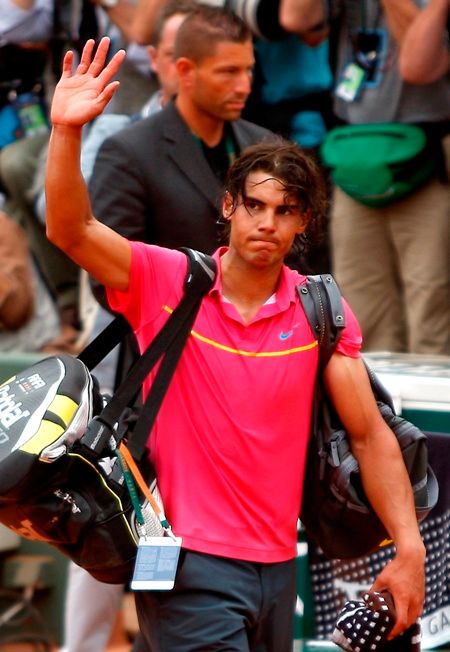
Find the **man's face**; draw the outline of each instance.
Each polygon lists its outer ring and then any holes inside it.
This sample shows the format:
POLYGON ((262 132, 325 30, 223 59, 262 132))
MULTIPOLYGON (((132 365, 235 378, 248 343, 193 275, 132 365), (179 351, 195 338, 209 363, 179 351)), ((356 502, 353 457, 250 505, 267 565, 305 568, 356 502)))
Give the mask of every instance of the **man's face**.
POLYGON ((156 74, 158 78, 164 101, 168 101, 178 90, 178 75, 173 54, 175 40, 179 27, 186 17, 186 14, 173 14, 166 22, 162 31, 160 41, 156 48, 151 46, 149 49, 151 58, 152 69, 156 74))
POLYGON ((241 198, 237 207, 233 213, 229 196, 224 198, 223 213, 226 218, 231 220, 230 243, 230 251, 237 255, 240 259, 253 266, 262 267, 279 266, 291 249, 295 236, 302 233, 307 225, 307 216, 301 212, 297 197, 287 194, 281 181, 272 177, 266 172, 258 171, 250 173, 246 182, 246 196, 241 198))
POLYGON ((213 48, 213 54, 194 64, 191 73, 190 98, 197 110, 215 118, 228 121, 235 120, 239 118, 250 93, 254 60, 252 41, 242 43, 220 42, 213 48))

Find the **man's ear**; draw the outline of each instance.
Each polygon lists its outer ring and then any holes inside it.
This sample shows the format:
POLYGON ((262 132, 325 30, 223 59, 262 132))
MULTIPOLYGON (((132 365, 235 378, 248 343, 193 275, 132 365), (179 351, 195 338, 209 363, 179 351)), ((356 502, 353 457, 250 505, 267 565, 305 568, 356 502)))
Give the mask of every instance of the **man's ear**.
POLYGON ((175 64, 178 75, 181 82, 185 81, 189 81, 195 68, 195 65, 193 61, 185 57, 181 57, 176 60, 175 64))
POLYGON ((223 218, 226 220, 230 220, 234 210, 232 198, 229 192, 226 192, 223 199, 222 206, 222 210, 223 218))
POLYGON ((155 47, 150 45, 151 46, 147 46, 147 51, 149 58, 150 62, 150 66, 153 72, 158 73, 157 55, 157 51, 155 47))

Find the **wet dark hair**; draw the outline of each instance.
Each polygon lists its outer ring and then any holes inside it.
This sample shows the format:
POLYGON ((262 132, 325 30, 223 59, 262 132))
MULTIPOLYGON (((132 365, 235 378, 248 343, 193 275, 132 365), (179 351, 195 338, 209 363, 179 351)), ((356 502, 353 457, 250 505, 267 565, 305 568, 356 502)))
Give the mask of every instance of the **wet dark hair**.
MULTIPOLYGON (((286 194, 297 199, 301 212, 306 215, 308 222, 307 227, 303 233, 296 236, 289 257, 294 258, 299 257, 307 251, 312 244, 317 244, 323 239, 326 212, 327 208, 327 193, 325 180, 322 171, 312 155, 305 152, 296 144, 280 137, 264 141, 244 149, 229 169, 225 181, 225 192, 231 200, 231 212, 234 212, 246 193, 246 185, 248 177, 251 173, 259 171, 266 173, 281 182, 284 187, 286 194)), ((230 224, 226 222, 224 235, 229 235, 230 224)))
POLYGON ((207 56, 211 56, 214 52, 214 46, 221 42, 244 43, 252 40, 252 35, 250 30, 242 20, 233 12, 225 8, 206 5, 197 4, 195 10, 189 13, 178 31, 174 48, 174 58, 185 57, 197 62, 207 56))

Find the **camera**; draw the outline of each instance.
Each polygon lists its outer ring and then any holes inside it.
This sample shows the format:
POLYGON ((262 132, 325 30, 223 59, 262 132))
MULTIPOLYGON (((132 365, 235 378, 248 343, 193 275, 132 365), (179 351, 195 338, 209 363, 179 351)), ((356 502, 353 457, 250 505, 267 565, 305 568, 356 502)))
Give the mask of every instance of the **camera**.
POLYGON ((279 25, 279 0, 201 0, 202 3, 214 6, 222 6, 233 12, 242 19, 252 32, 256 36, 270 41, 279 40, 285 37, 288 33, 279 25))

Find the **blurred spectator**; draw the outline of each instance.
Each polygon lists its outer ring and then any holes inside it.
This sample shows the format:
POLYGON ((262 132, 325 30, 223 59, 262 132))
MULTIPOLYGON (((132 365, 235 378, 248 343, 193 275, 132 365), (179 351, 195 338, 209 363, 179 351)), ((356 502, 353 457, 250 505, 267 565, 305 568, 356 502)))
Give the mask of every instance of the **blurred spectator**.
POLYGON ((57 312, 52 298, 31 257, 24 232, 6 213, 0 212, 0 231, 2 235, 0 239, 0 352, 10 351, 31 352, 38 351, 59 332, 59 322, 57 312))
POLYGON ((22 231, 19 226, 9 219, 5 213, 0 213, 0 224, 2 235, 0 243, 0 322, 3 330, 16 330, 25 324, 30 318, 33 312, 33 289, 31 279, 31 270, 28 247, 22 231))
POLYGON ((162 9, 166 4, 168 0, 137 0, 136 6, 136 10, 131 28, 133 40, 137 43, 143 45, 147 45, 153 42, 155 25, 162 9))
POLYGON ((315 47, 309 46, 296 36, 286 34, 284 38, 274 41, 259 38, 255 38, 256 64, 252 92, 245 113, 246 117, 296 142, 306 149, 315 149, 320 145, 327 130, 333 123, 331 103, 332 74, 329 63, 328 42, 315 47))
MULTIPOLYGON (((0 16, 0 44, 3 48, 6 45, 15 43, 36 42, 46 41, 52 33, 53 23, 53 4, 52 0, 3 0, 0 4, 1 9, 0 16)), ((32 66, 32 59, 30 56, 29 61, 32 66)))
POLYGON ((420 12, 411 24, 402 42, 399 62, 401 77, 411 84, 428 84, 437 80, 450 71, 450 34, 449 30, 450 0, 430 0, 429 4, 420 12))
POLYGON ((78 288, 78 269, 62 252, 47 240, 44 228, 38 223, 33 208, 32 191, 39 157, 47 142, 49 134, 45 104, 52 92, 48 87, 49 45, 54 35, 53 0, 0 0, 0 187, 6 198, 4 208, 10 217, 23 227, 32 252, 51 291, 55 295, 65 331, 63 339, 74 341, 78 322, 77 308, 78 288))
MULTIPOLYGON (((450 85, 444 77, 426 87, 402 83, 398 68, 399 47, 419 10, 413 0, 366 0, 360 3, 331 1, 331 16, 336 18, 337 42, 337 67, 334 111, 344 125, 372 125, 383 123, 417 125, 426 137, 426 146, 421 155, 422 164, 414 161, 404 172, 406 182, 413 177, 418 166, 429 171, 428 178, 393 203, 389 203, 390 189, 380 196, 385 206, 374 207, 357 200, 336 185, 333 197, 331 225, 332 260, 334 273, 361 324, 366 350, 406 351, 431 354, 448 354, 450 350, 450 252, 449 187, 444 178, 445 171, 442 141, 449 128, 450 85)), ((366 184, 380 182, 372 169, 372 150, 368 147, 361 151, 354 173, 353 184, 364 175, 366 184)), ((286 24, 294 32, 305 26, 300 19, 296 26, 295 15, 302 17, 309 0, 283 0, 286 24)), ((323 32, 327 14, 320 15, 315 29, 323 32)), ((350 179, 353 171, 345 169, 350 179)))
POLYGON ((111 52, 123 47, 127 52, 127 57, 123 67, 119 72, 117 78, 121 83, 120 87, 107 108, 107 113, 116 113, 132 115, 140 111, 143 105, 148 99, 151 93, 155 91, 158 85, 157 80, 148 64, 148 53, 145 47, 140 46, 135 42, 132 27, 134 23, 136 11, 136 0, 91 0, 98 9, 101 32, 111 38, 111 52))

